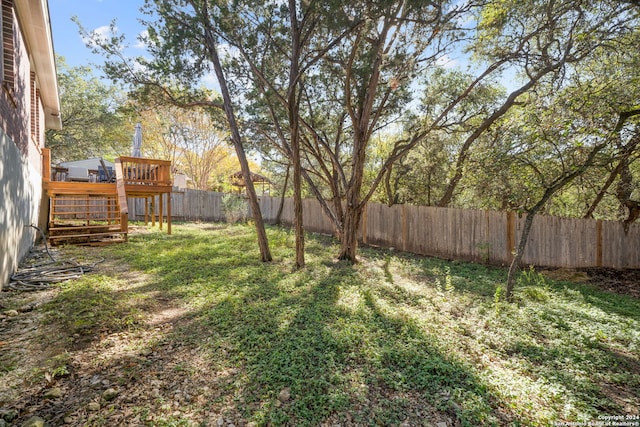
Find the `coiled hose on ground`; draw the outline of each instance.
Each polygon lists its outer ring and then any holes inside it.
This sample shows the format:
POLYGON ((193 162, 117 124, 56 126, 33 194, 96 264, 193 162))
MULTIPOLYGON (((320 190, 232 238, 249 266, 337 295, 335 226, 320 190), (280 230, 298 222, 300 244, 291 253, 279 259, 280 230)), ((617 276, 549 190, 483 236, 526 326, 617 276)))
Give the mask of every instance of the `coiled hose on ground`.
POLYGON ((17 272, 11 275, 8 287, 10 289, 21 291, 35 291, 49 288, 51 284, 79 278, 84 274, 93 270, 96 265, 104 261, 104 258, 99 258, 96 262, 82 264, 74 260, 55 260, 48 248, 46 237, 40 228, 30 225, 39 232, 44 242, 45 250, 51 261, 37 265, 23 268, 19 268, 17 272))

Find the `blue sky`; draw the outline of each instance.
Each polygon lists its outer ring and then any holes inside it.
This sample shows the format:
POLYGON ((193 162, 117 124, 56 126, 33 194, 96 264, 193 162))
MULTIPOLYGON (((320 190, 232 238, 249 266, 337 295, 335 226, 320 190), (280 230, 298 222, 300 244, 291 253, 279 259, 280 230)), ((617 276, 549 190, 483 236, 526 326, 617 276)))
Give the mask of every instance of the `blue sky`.
MULTIPOLYGON (((90 65, 94 70, 94 74, 98 76, 102 75, 99 67, 105 63, 102 56, 93 54, 86 46, 80 35, 78 25, 72 21, 72 17, 76 16, 84 28, 89 32, 94 31, 108 35, 109 25, 115 20, 118 33, 126 36, 126 44, 133 48, 127 51, 127 55, 134 57, 140 55, 144 55, 144 51, 137 38, 146 29, 138 22, 142 18, 149 18, 140 11, 144 4, 144 0, 48 0, 55 53, 65 58, 67 64, 72 67, 90 65)), ((218 90, 219 87, 215 75, 212 73, 201 80, 203 85, 218 90)))
MULTIPOLYGON (((103 64, 104 60, 101 56, 92 54, 91 50, 85 46, 84 42, 80 36, 78 27, 71 19, 73 15, 77 17, 85 29, 89 31, 106 31, 111 23, 115 18, 119 33, 126 35, 129 46, 135 46, 137 42, 137 37, 145 28, 137 21, 144 16, 140 10, 144 4, 144 0, 48 0, 53 34, 54 48, 57 54, 65 57, 67 64, 71 66, 91 65, 94 69, 96 75, 100 75, 99 66, 103 64)), ((465 57, 452 59, 448 57, 442 57, 440 63, 446 68, 464 68, 468 63, 465 57)), ((214 88, 219 87, 213 74, 202 79, 205 85, 214 88)), ((511 71, 502 83, 509 87, 513 84, 514 77, 511 71)), ((127 53, 134 56, 144 53, 141 49, 138 53, 134 50, 127 53)))
POLYGON ((93 55, 85 45, 80 36, 78 26, 70 19, 76 15, 84 27, 88 30, 99 30, 108 27, 112 20, 116 19, 117 26, 120 32, 125 34, 131 45, 135 44, 137 35, 144 29, 137 21, 143 16, 140 10, 145 0, 49 0, 49 6, 55 53, 64 57, 70 66, 91 65, 100 65, 103 61, 100 56, 93 55))

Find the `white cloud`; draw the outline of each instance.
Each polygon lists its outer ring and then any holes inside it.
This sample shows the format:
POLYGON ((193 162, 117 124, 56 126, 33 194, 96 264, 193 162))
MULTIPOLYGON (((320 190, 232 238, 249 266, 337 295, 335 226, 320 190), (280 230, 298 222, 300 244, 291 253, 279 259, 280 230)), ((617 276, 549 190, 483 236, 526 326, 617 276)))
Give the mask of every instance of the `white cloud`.
POLYGON ((212 72, 202 77, 201 82, 208 88, 213 89, 219 92, 220 91, 220 87, 216 75, 215 77, 215 73, 212 72))
POLYGON ((148 30, 143 30, 137 37, 137 43, 133 45, 133 48, 140 49, 146 49, 147 46, 146 41, 147 37, 148 39, 148 30))
POLYGON ((110 36, 116 31, 118 30, 117 27, 113 27, 114 32, 110 31, 113 29, 110 26, 107 25, 98 27, 92 31, 92 33, 100 36, 101 37, 106 38, 110 36))
POLYGON ((456 60, 452 58, 447 55, 443 55, 436 60, 436 65, 443 68, 448 69, 455 68, 459 65, 457 60, 456 60))
POLYGON ((95 41, 106 41, 118 31, 117 27, 112 27, 108 25, 104 25, 96 28, 87 34, 81 34, 80 36, 82 40, 86 45, 91 47, 96 45, 95 41))
POLYGON ((241 57, 240 53, 238 49, 232 46, 227 43, 222 43, 218 45, 218 51, 221 59, 223 60, 227 58, 234 58, 236 59, 241 57))

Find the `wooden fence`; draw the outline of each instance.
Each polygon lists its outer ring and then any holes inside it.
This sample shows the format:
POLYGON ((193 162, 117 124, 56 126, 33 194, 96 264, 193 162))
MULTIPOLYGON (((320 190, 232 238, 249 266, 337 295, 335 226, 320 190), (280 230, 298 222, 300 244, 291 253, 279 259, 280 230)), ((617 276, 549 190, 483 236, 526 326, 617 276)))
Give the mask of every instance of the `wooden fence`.
MULTIPOLYGON (((486 211, 404 205, 389 206, 369 202, 364 213, 359 238, 363 243, 393 248, 418 254, 504 265, 511 263, 513 250, 518 242, 525 219, 512 212, 486 211)), ((619 268, 640 268, 640 225, 634 223, 626 234, 620 222, 585 219, 571 219, 539 215, 535 218, 523 260, 523 264, 540 266, 574 268, 598 267, 619 268)), ((222 209, 222 193, 187 190, 172 193, 172 218, 178 221, 225 221, 222 209)), ((306 231, 334 234, 333 226, 315 199, 305 199, 303 203, 303 221, 306 231)), ((265 222, 274 222, 280 203, 279 198, 263 196, 259 200, 265 222)), ((129 220, 140 220, 144 218, 144 201, 129 200, 129 220)), ((281 222, 287 226, 293 223, 293 203, 291 199, 285 199, 281 222)))

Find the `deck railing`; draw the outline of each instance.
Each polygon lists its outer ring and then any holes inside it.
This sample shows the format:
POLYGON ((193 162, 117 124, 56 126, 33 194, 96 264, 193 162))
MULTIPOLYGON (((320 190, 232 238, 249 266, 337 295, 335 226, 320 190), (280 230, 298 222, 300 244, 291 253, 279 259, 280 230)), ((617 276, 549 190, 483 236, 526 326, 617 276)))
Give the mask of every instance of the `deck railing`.
POLYGON ((117 160, 122 166, 123 177, 125 184, 142 185, 148 185, 171 186, 171 181, 170 172, 171 162, 164 160, 120 156, 117 160))
POLYGON ((120 209, 121 231, 128 231, 128 205, 123 172, 123 168, 122 163, 120 158, 117 158, 114 163, 116 176, 116 187, 118 202, 120 209))
MULTIPOLYGON (((171 168, 171 161, 155 159, 120 156, 116 161, 121 163, 124 184, 129 185, 160 186, 171 186, 172 184, 170 172, 171 168)), ((69 176, 67 168, 52 168, 50 162, 50 149, 43 149, 43 182, 66 182, 68 181, 94 183, 99 182, 115 182, 113 175, 109 176, 113 171, 109 172, 104 165, 96 170, 85 170, 85 179, 74 178, 69 176)))

